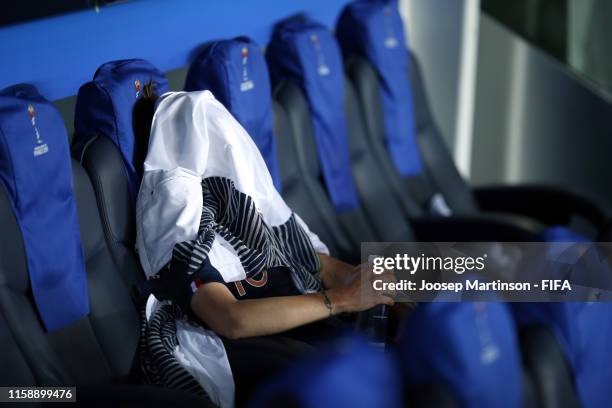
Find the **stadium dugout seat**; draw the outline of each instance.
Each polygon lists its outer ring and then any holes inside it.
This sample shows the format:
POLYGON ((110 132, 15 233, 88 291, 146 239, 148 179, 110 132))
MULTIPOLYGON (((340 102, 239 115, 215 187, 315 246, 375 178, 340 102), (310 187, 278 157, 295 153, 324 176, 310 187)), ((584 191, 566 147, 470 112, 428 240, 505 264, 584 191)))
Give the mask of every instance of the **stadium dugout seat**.
MULTIPOLYGON (((312 201, 323 202, 333 210, 337 221, 349 238, 353 248, 359 248, 362 242, 374 242, 384 239, 377 235, 364 210, 360 206, 349 211, 338 212, 333 206, 329 199, 329 195, 323 177, 319 158, 308 107, 299 88, 289 81, 281 81, 275 87, 273 93, 275 99, 285 112, 289 129, 283 136, 291 138, 292 145, 295 149, 296 157, 295 165, 299 167, 300 175, 311 186, 312 191, 317 191, 317 195, 312 195, 312 201)), ((278 149, 282 156, 284 150, 278 149)))
POLYGON ((402 22, 395 2, 376 1, 370 2, 358 0, 347 4, 338 21, 336 33, 344 55, 348 75, 355 86, 359 103, 364 115, 370 149, 377 163, 381 165, 393 191, 412 218, 427 217, 436 214, 471 216, 487 215, 498 219, 516 223, 537 233, 542 241, 572 241, 597 238, 598 231, 610 218, 610 208, 597 200, 566 189, 536 185, 498 186, 478 188, 471 188, 460 175, 438 129, 429 106, 417 60, 406 47, 402 22))
POLYGON ((134 125, 140 118, 149 116, 154 108, 151 102, 140 98, 146 84, 151 80, 156 93, 161 94, 169 90, 166 78, 163 73, 146 61, 136 60, 113 61, 102 65, 96 72, 92 80, 80 87, 77 98, 75 116, 75 133, 72 145, 72 154, 86 170, 92 182, 97 202, 103 222, 104 234, 112 256, 131 290, 136 290, 145 277, 135 252, 135 194, 138 190, 140 177, 137 168, 143 164, 146 151, 142 151, 149 137, 150 125, 139 127, 134 125))
POLYGON ((321 401, 326 401, 326 406, 359 408, 368 408, 408 407, 415 408, 457 408, 461 406, 456 396, 445 385, 434 381, 416 386, 404 386, 399 362, 401 361, 396 351, 382 353, 357 334, 347 335, 327 344, 317 356, 309 356, 298 361, 286 372, 262 387, 255 395, 249 405, 251 408, 262 407, 279 407, 308 408, 321 406, 321 401))
MULTIPOLYGON (((363 199, 363 190, 359 190, 360 207, 352 212, 338 214, 338 219, 357 243, 372 241, 409 241, 414 239, 405 215, 402 210, 397 207, 393 199, 385 203, 385 194, 376 197, 375 193, 371 196, 372 200, 363 199)), ((300 163, 305 165, 304 172, 312 175, 312 179, 319 181, 321 187, 325 188, 322 178, 319 163, 321 159, 318 155, 308 104, 300 88, 291 81, 284 81, 279 83, 274 95, 286 111, 292 127, 292 136, 301 157, 300 163)), ((355 163, 359 158, 351 155, 351 163, 353 167, 353 176, 369 177, 366 173, 359 170, 364 169, 355 163)), ((367 185, 362 185, 367 189, 377 190, 381 184, 374 179, 369 179, 367 185)))
POLYGON ((341 224, 356 243, 371 241, 411 241, 416 237, 422 241, 533 241, 536 237, 531 229, 504 220, 470 216, 408 220, 409 213, 397 198, 369 148, 366 129, 353 87, 344 77, 341 58, 337 45, 327 28, 302 16, 298 16, 278 24, 267 50, 267 57, 275 86, 274 97, 286 111, 298 157, 298 162, 305 177, 309 177, 332 195, 330 188, 334 187, 326 178, 324 162, 345 166, 350 175, 341 184, 354 186, 358 196, 349 211, 336 211, 341 224), (330 148, 327 144, 326 139, 342 139, 337 146, 330 148), (323 53, 324 65, 317 65, 317 52, 323 53), (345 161, 339 159, 343 147, 350 157, 345 161), (303 38, 309 39, 310 44, 304 44, 303 38), (323 68, 324 75, 317 73, 323 68), (370 233, 365 231, 369 225, 370 233))
POLYGON ((372 174, 376 167, 369 166, 372 157, 354 144, 351 138, 354 133, 363 131, 359 112, 352 111, 355 106, 344 88, 344 72, 340 55, 331 33, 326 28, 306 19, 297 17, 278 23, 267 50, 267 55, 273 82, 287 81, 278 88, 277 97, 286 111, 293 126, 294 139, 301 144, 303 153, 312 153, 302 159, 308 163, 316 163, 315 159, 318 155, 323 180, 333 201, 334 189, 338 190, 351 188, 357 197, 353 199, 346 193, 351 202, 351 209, 360 208, 379 241, 407 241, 414 238, 403 211, 384 188, 385 181, 372 174), (341 171, 346 171, 346 177, 334 184, 329 181, 341 171), (333 162, 344 167, 327 170, 333 162), (335 144, 330 144, 327 140, 333 140, 335 144), (351 149, 341 153, 341 149, 351 149), (344 106, 345 114, 341 114, 344 106), (346 160, 341 159, 346 154, 346 160))
POLYGON ((483 407, 516 407, 535 406, 528 377, 524 377, 518 341, 511 313, 507 305, 500 302, 444 302, 442 296, 438 301, 422 304, 407 317, 397 348, 398 359, 409 397, 411 391, 425 386, 438 387, 451 393, 456 406, 475 408, 483 407))
POLYGON ((538 402, 537 406, 542 408, 565 407, 581 407, 578 397, 570 368, 557 340, 549 329, 541 324, 521 329, 519 336, 523 363, 530 376, 534 390, 538 402))
MULTIPOLYGON (((355 1, 346 6, 337 24, 336 34, 342 47, 348 74, 357 91, 359 101, 367 124, 369 144, 377 162, 382 164, 397 196, 403 203, 413 197, 420 207, 410 217, 422 217, 432 213, 432 197, 440 195, 447 204, 450 214, 482 214, 488 212, 520 221, 524 216, 540 222, 539 236, 546 241, 581 241, 598 237, 599 228, 609 222, 610 209, 595 200, 561 188, 541 186, 506 186, 472 189, 460 175, 439 132, 429 107, 418 62, 413 54, 407 50, 402 23, 394 1, 355 1), (393 146, 393 136, 407 137, 420 168, 405 169, 406 163, 394 163, 394 154, 402 150, 393 146), (410 126, 415 134, 410 136, 410 126)), ((608 304, 566 303, 546 303, 516 304, 511 308, 520 327, 520 343, 527 372, 524 377, 535 398, 535 406, 549 407, 604 406, 610 399, 609 386, 605 383, 611 362, 607 358, 610 341, 608 304)))
MULTIPOLYGON (((280 407, 313 408, 324 406, 332 407, 373 408, 398 408, 403 406, 400 373, 391 353, 381 353, 380 350, 368 344, 367 340, 356 335, 347 335, 325 345, 317 355, 301 358, 288 370, 262 387, 255 395, 249 405, 252 408, 280 407)), ((438 408, 447 408, 438 404, 438 408)))
MULTIPOLYGON (((358 263, 360 256, 360 246, 348 237, 337 220, 335 212, 317 177, 304 177, 301 171, 302 166, 296 165, 300 159, 297 154, 291 128, 283 108, 277 102, 273 101, 267 66, 258 45, 247 37, 239 37, 234 39, 217 41, 206 44, 191 64, 186 80, 185 91, 192 91, 209 89, 245 128, 257 144, 268 163, 279 170, 280 192, 287 203, 327 245, 332 255, 349 262, 358 263), (274 143, 277 148, 270 148, 274 143)), ((362 233, 363 238, 368 238, 367 233, 362 233)))
POLYGON ((612 391, 609 380, 612 376, 612 358, 609 351, 612 340, 612 304, 604 301, 596 302, 566 302, 526 303, 516 303, 511 306, 517 326, 521 329, 521 345, 526 366, 531 372, 543 407, 598 407, 608 405, 612 397, 612 391))
POLYGON ((139 384, 137 352, 140 330, 139 313, 107 247, 92 185, 83 168, 70 157, 66 132, 58 111, 31 86, 19 85, 0 91, 0 219, 2 226, 0 233, 0 322, 3 340, 0 361, 7 363, 2 370, 3 385, 78 386, 77 400, 84 405, 99 403, 114 404, 128 401, 152 404, 174 403, 182 401, 191 406, 206 406, 207 401, 183 393, 139 384), (83 278, 84 288, 77 284, 83 278))
MULTIPOLYGON (((272 101, 275 135, 279 135, 277 141, 279 156, 279 163, 281 182, 283 187, 282 194, 288 205, 296 212, 330 249, 330 254, 351 263, 359 263, 360 257, 360 247, 347 233, 336 217, 334 210, 327 196, 318 179, 311 176, 306 178, 302 172, 303 167, 298 165, 299 159, 294 139, 291 135, 292 129, 284 109, 278 102, 272 101)), ((363 239, 369 237, 371 233, 369 227, 364 226, 363 239)))
MULTIPOLYGON (((7 322, 2 313, 0 313, 0 343, 4 349, 0 353, 0 365, 3 369, 0 372, 0 383, 4 386, 22 386, 35 384, 36 380, 32 371, 29 367, 28 363, 23 355, 17 342, 10 330, 7 322)), ((0 216, 3 217, 5 211, 0 216)))

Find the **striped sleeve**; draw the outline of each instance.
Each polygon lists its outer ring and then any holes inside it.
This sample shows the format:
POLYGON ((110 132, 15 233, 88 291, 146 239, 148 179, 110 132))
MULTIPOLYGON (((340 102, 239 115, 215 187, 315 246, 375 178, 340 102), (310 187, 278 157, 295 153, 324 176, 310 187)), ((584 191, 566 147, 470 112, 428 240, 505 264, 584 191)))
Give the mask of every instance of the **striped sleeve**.
POLYGON ((321 241, 319 237, 315 233, 310 230, 305 222, 301 218, 298 214, 294 213, 296 218, 297 222, 300 226, 306 233, 315 251, 315 252, 326 255, 329 255, 330 253, 328 248, 323 241, 321 241))

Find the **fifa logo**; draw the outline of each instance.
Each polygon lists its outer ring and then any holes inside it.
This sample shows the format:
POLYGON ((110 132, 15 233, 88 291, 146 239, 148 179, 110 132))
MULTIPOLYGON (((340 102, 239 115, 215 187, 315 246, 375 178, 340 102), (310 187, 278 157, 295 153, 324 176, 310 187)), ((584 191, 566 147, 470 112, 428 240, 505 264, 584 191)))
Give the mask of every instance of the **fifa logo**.
POLYGON ((33 155, 36 157, 44 154, 48 152, 48 148, 47 144, 43 142, 36 124, 36 118, 34 106, 30 104, 28 106, 28 115, 30 119, 35 134, 35 138, 36 144, 33 151, 33 155))
POLYGON ((481 346, 480 357, 480 361, 484 366, 492 363, 498 359, 500 352, 499 348, 492 338, 486 308, 486 303, 482 302, 475 302, 474 306, 476 314, 476 324, 481 346))
POLYGON ((248 91, 254 88, 254 84, 253 81, 249 79, 248 74, 248 57, 249 51, 247 47, 243 47, 241 51, 242 63, 242 80, 240 84, 240 91, 243 92, 248 91))
POLYGON ((141 89, 141 84, 139 80, 138 79, 134 81, 134 85, 136 92, 135 96, 137 99, 140 95, 141 89))
POLYGON ((315 33, 310 35, 310 40, 315 50, 317 57, 317 61, 318 67, 317 71, 320 76, 326 76, 330 74, 330 70, 328 66, 325 61, 324 57, 319 41, 318 37, 315 33))
POLYGON ((392 24, 392 15, 391 10, 388 6, 383 9, 383 14, 385 30, 385 36, 384 43, 385 47, 391 49, 397 47, 398 41, 395 36, 392 24))

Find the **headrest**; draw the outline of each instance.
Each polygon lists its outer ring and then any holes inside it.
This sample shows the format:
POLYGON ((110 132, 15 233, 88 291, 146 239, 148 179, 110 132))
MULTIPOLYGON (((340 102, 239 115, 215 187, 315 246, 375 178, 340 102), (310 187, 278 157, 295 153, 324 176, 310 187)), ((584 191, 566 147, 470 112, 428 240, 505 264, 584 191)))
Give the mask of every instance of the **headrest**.
POLYGON ((364 339, 354 336, 348 336, 334 341, 315 355, 301 361, 275 381, 260 389, 249 406, 254 407, 268 407, 281 396, 293 402, 291 406, 310 408, 323 406, 338 407, 402 407, 400 382, 397 367, 390 354, 384 353, 368 344, 364 339))
POLYGON ((383 108, 386 143, 394 166, 401 175, 406 177, 422 173, 423 167, 416 139, 416 123, 414 114, 412 93, 409 77, 409 58, 402 21, 398 11, 396 0, 358 0, 347 5, 341 14, 337 24, 336 34, 345 57, 357 54, 367 58, 378 74, 383 108))
POLYGON ((92 81, 88 82, 81 86, 78 93, 75 111, 75 131, 74 144, 76 152, 82 152, 92 137, 99 136, 108 137, 119 149, 123 157, 128 178, 128 182, 133 198, 137 194, 140 181, 136 171, 137 164, 134 160, 135 142, 133 119, 135 102, 139 99, 146 84, 151 81, 158 96, 170 90, 164 74, 148 62, 140 59, 133 59, 107 62, 98 68, 92 81))
POLYGON ((0 180, 4 186, 21 231, 34 300, 46 329, 50 331, 59 329, 87 315, 89 311, 88 291, 77 211, 73 194, 71 161, 67 134, 61 117, 53 105, 42 97, 33 86, 17 85, 0 91, 0 180))
POLYGON ((280 192, 281 182, 277 157, 276 145, 273 132, 271 89, 267 66, 259 46, 248 37, 240 37, 235 39, 216 41, 207 44, 191 65, 186 79, 185 90, 189 91, 210 90, 215 96, 230 112, 247 131, 259 149, 272 176, 276 188, 280 192))
POLYGON ((331 201, 337 212, 355 209, 359 204, 355 186, 352 176, 346 122, 344 111, 344 71, 339 48, 328 28, 303 16, 299 16, 281 22, 276 26, 267 50, 267 56, 273 81, 277 82, 283 79, 287 79, 299 85, 304 93, 309 105, 322 172, 331 201))
POLYGON ((543 325, 551 329, 562 349, 573 372, 579 395, 584 406, 605 406, 612 397, 612 390, 609 385, 612 377, 612 359, 609 352, 612 341, 612 304, 607 302, 541 302, 537 303, 512 303, 512 311, 519 326, 543 325))
POLYGON ((520 356, 511 314, 504 303, 496 302, 435 302, 420 304, 408 318, 399 344, 402 368, 408 386, 440 383, 450 389, 463 406, 478 407, 494 406, 509 407, 517 407, 521 405, 521 373, 520 356))
POLYGON ((586 243, 591 241, 584 236, 563 225, 555 225, 548 228, 542 232, 542 237, 543 241, 547 242, 558 243, 586 243))

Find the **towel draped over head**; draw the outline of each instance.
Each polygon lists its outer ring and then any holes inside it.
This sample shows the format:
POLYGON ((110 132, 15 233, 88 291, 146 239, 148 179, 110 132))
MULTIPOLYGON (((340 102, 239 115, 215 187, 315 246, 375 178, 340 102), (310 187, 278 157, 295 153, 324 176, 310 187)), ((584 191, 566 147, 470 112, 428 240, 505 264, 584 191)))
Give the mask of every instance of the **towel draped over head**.
POLYGON ((195 92, 170 92, 161 97, 153 119, 148 154, 144 164, 144 173, 137 204, 137 245, 140 259, 147 277, 157 276, 163 268, 173 268, 176 261, 184 266, 188 276, 192 276, 207 259, 217 268, 227 283, 255 275, 270 266, 287 266, 297 288, 303 293, 321 290, 321 285, 316 273, 321 265, 315 252, 327 252, 326 248, 286 204, 275 188, 265 163, 255 144, 244 129, 209 91, 195 92), (242 266, 239 270, 222 267, 230 260, 238 258, 242 266))

